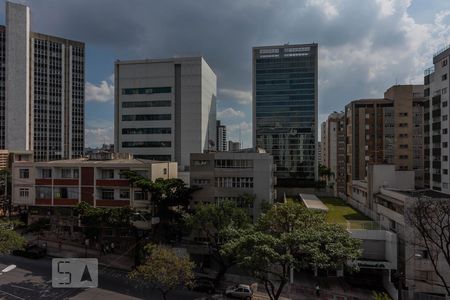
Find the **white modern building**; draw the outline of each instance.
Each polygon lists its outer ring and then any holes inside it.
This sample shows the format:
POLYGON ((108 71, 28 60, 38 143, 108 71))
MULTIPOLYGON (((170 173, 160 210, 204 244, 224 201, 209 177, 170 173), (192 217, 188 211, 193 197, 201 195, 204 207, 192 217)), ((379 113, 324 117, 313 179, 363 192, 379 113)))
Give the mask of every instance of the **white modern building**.
POLYGON ((84 43, 32 32, 30 21, 30 10, 27 6, 6 1, 6 26, 0 26, 0 62, 1 66, 0 71, 0 149, 6 149, 10 152, 23 151, 34 151, 35 160, 40 161, 73 158, 83 155, 84 145, 84 43))
POLYGON ((250 206, 244 206, 249 209, 249 213, 255 221, 260 215, 262 207, 260 206, 265 203, 271 204, 276 198, 276 191, 274 187, 276 183, 276 179, 274 176, 275 167, 272 156, 259 148, 251 148, 241 150, 237 152, 219 152, 197 153, 191 154, 190 186, 198 186, 202 188, 194 193, 192 203, 194 207, 200 203, 214 203, 225 200, 238 202, 238 204, 247 205, 244 203, 239 203, 241 197, 247 194, 255 197, 255 202, 250 206))
POLYGON ((215 150, 216 132, 216 92, 217 78, 213 71, 202 57, 187 57, 183 58, 155 59, 124 61, 116 61, 115 66, 115 148, 116 152, 132 153, 136 158, 178 162, 180 176, 188 182, 187 178, 182 174, 189 172, 190 153, 201 153, 207 150, 215 150))

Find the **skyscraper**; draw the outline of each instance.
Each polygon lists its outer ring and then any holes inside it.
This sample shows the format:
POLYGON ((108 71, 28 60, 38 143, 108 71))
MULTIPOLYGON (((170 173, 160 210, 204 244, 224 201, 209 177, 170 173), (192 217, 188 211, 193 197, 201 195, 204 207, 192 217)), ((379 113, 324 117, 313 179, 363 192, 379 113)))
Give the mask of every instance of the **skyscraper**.
POLYGON ((253 145, 263 148, 273 155, 277 170, 276 174, 279 186, 292 179, 297 183, 312 183, 318 179, 318 143, 317 139, 318 131, 318 96, 317 92, 318 76, 318 44, 312 44, 253 47, 253 145))
POLYGON ((222 152, 227 151, 227 137, 226 126, 222 124, 220 120, 217 120, 216 133, 216 147, 217 151, 222 152))
POLYGON ((84 153, 84 43, 32 32, 30 30, 30 12, 29 7, 16 3, 6 2, 6 26, 0 26, 0 94, 0 148, 10 151, 22 151, 33 150, 35 160, 40 161, 79 157, 84 153))
POLYGON ((120 61, 115 62, 115 148, 117 152, 133 153, 136 158, 178 162, 180 172, 189 171, 190 153, 202 153, 206 150, 214 150, 216 138, 216 75, 202 57, 156 59, 146 60, 120 61))

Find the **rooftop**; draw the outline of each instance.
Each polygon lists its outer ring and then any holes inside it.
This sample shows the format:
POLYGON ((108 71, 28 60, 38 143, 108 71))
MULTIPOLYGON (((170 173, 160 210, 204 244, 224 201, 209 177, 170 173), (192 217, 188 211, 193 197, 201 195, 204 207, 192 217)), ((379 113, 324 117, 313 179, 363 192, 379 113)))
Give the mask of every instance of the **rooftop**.
POLYGON ((450 198, 450 196, 446 194, 437 191, 431 190, 400 190, 385 188, 388 190, 392 190, 390 191, 401 193, 401 194, 413 197, 419 197, 438 198, 450 198))
POLYGON ((310 209, 318 210, 327 212, 329 209, 321 200, 314 195, 312 194, 300 194, 299 196, 307 208, 310 209))

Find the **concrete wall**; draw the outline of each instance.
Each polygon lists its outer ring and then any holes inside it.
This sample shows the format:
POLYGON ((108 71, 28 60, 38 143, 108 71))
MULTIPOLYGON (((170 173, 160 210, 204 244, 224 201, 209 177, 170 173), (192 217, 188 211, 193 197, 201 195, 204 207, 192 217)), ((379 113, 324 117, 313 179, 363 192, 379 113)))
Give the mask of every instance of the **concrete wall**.
POLYGON ((30 115, 30 61, 29 57, 30 51, 30 16, 29 7, 11 2, 6 2, 6 85, 5 89, 6 103, 6 134, 6 148, 11 151, 31 150, 30 139, 30 130, 32 122, 30 115))

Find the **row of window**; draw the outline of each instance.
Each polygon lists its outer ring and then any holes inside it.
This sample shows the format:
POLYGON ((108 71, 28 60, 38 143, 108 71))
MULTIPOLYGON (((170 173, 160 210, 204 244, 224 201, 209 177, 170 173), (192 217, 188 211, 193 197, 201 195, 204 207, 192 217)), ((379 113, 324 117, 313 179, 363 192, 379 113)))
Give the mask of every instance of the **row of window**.
POLYGON ((122 107, 125 108, 147 107, 170 107, 171 105, 171 101, 169 100, 160 100, 156 101, 138 101, 122 102, 122 107))
POLYGON ((122 121, 150 121, 167 120, 171 120, 171 114, 146 114, 144 115, 122 115, 122 121))
POLYGON ((216 177, 215 180, 215 187, 224 188, 253 188, 253 177, 216 177))
POLYGON ((122 142, 122 147, 125 148, 160 148, 171 147, 171 141, 138 141, 136 142, 122 142))
POLYGON ((152 88, 126 88, 122 89, 122 95, 142 94, 150 94, 167 93, 171 93, 171 87, 154 87, 152 88))
POLYGON ((171 134, 171 128, 123 128, 122 130, 122 134, 167 134, 171 134))

